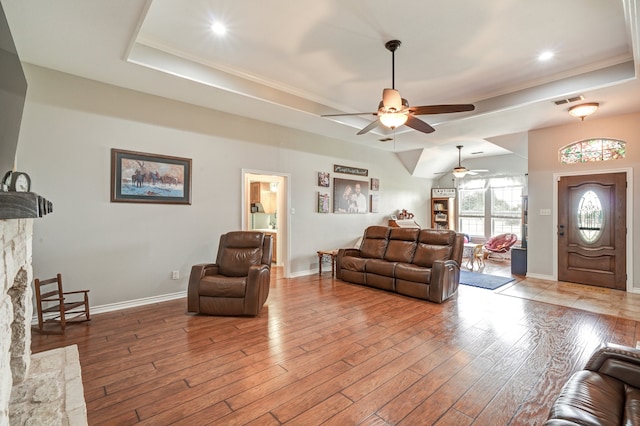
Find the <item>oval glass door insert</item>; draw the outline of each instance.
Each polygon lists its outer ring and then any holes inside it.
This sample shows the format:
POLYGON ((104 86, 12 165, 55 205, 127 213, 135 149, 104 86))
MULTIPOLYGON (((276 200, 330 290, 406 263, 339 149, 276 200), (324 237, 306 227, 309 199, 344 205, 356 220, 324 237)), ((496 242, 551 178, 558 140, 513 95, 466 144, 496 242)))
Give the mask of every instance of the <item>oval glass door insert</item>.
POLYGON ((592 243, 596 241, 602 232, 604 216, 603 212, 602 205, 596 193, 590 190, 583 195, 580 200, 577 212, 577 222, 580 236, 587 243, 592 243))

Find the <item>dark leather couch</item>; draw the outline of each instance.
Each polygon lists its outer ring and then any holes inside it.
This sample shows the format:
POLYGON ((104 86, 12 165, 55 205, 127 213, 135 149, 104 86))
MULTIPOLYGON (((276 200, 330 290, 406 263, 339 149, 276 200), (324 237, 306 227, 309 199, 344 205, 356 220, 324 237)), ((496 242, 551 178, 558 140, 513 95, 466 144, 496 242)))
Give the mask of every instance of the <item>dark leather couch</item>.
POLYGON ((584 369, 573 374, 563 388, 551 409, 549 417, 545 425, 549 426, 592 425, 640 425, 640 350, 609 343, 601 347, 594 352, 584 369))
POLYGON ((399 228, 372 226, 365 230, 360 249, 340 249, 336 259, 336 270, 337 278, 349 282, 386 290, 413 297, 440 303, 454 295, 458 288, 463 246, 463 235, 450 230, 399 228))
POLYGON ((188 288, 188 312, 212 315, 254 316, 258 315, 267 299, 269 293, 270 279, 270 268, 272 256, 272 243, 271 236, 260 232, 248 231, 236 231, 221 235, 216 263, 212 264, 199 264, 192 267, 188 288))

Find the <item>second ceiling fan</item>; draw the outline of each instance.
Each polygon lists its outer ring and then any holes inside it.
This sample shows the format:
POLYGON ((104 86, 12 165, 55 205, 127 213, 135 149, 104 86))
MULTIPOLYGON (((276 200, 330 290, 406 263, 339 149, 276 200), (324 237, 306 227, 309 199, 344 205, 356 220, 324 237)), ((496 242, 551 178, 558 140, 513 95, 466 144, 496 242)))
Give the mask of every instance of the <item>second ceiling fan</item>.
POLYGON ((461 165, 461 149, 464 147, 461 145, 457 145, 456 147, 458 150, 458 165, 450 171, 446 172, 439 172, 435 174, 446 174, 451 173, 457 178, 461 178, 467 175, 467 174, 471 175, 475 175, 479 173, 484 173, 489 171, 486 169, 480 169, 470 170, 465 167, 461 165))
POLYGON ((433 133, 435 130, 431 125, 413 116, 420 115, 450 113, 471 111, 475 108, 473 104, 460 104, 438 105, 419 106, 411 107, 406 99, 401 97, 399 93, 395 88, 395 52, 402 43, 398 40, 391 40, 386 43, 385 47, 392 52, 392 89, 385 88, 376 112, 332 114, 322 115, 322 117, 330 117, 360 115, 366 115, 370 114, 379 117, 357 133, 359 135, 365 134, 376 127, 380 125, 393 129, 405 125, 415 130, 425 133, 433 133))

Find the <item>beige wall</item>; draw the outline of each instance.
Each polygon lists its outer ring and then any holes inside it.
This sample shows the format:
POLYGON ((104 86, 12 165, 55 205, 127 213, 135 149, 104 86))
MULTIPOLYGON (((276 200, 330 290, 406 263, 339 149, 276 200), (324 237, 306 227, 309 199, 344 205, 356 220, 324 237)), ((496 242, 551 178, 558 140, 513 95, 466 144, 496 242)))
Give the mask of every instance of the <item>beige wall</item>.
POLYGON ((32 190, 53 201, 55 211, 34 223, 33 269, 35 277, 52 276, 59 272, 64 275, 67 289, 90 288, 91 305, 102 305, 165 295, 185 291, 191 265, 214 260, 220 233, 242 228, 242 169, 290 174, 291 207, 296 211, 288 217, 291 224, 291 273, 302 274, 317 271, 317 250, 344 247, 353 243, 368 225, 386 223, 387 216, 402 208, 414 212, 419 223, 428 223, 431 181, 411 177, 395 154, 203 108, 71 76, 42 68, 25 65, 29 85, 18 150, 18 167, 32 176, 32 190), (110 148, 115 148, 193 158, 193 202, 192 206, 119 203, 110 203, 110 148), (334 163, 369 169, 369 176, 380 178, 380 214, 316 214, 318 171, 332 172, 334 163), (179 270, 181 279, 170 280, 171 270, 179 270))
MULTIPOLYGON (((588 174, 596 171, 633 169, 633 188, 640 188, 640 175, 634 171, 640 163, 640 112, 616 117, 597 118, 597 114, 582 122, 578 121, 572 124, 531 131, 528 139, 529 149, 529 224, 528 275, 553 276, 554 250, 554 225, 555 205, 553 196, 555 183, 553 179, 554 173, 561 174, 583 173, 588 174), (626 157, 615 161, 566 165, 560 164, 558 160, 558 149, 573 142, 592 138, 608 138, 624 140, 627 144, 626 157), (552 209, 552 216, 540 215, 540 209, 552 209)), ((637 218, 640 211, 640 198, 633 194, 632 217, 628 218, 628 225, 636 223, 633 227, 633 234, 629 236, 633 248, 640 234, 637 218)), ((640 268, 634 268, 632 280, 633 287, 640 289, 640 268)), ((634 250, 628 261, 638 265, 639 250, 634 250)))

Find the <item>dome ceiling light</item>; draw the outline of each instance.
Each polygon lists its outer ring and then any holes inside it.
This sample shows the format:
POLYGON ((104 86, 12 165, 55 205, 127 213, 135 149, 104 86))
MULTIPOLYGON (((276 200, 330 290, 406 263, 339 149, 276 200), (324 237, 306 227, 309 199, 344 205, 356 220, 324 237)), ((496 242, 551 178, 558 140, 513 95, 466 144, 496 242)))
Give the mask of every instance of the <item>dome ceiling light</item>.
POLYGON ((594 102, 592 103, 588 103, 572 106, 568 111, 571 116, 579 118, 584 122, 584 118, 594 113, 599 108, 599 104, 594 102))

